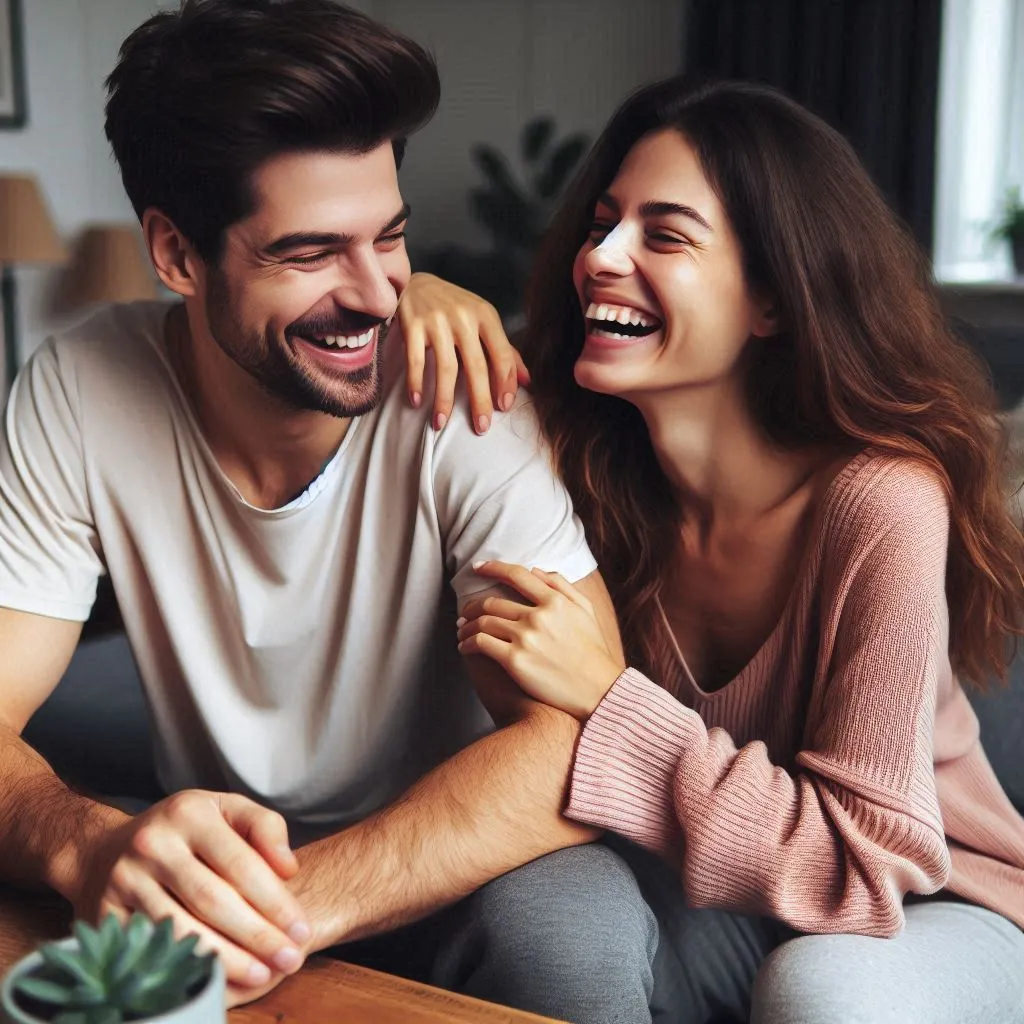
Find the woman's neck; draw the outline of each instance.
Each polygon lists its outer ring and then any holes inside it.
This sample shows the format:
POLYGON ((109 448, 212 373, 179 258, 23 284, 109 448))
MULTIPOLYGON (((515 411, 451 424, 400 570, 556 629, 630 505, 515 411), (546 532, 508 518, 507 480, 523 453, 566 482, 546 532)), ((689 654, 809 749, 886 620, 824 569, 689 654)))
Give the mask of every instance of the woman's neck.
POLYGON ((786 449, 774 444, 752 417, 738 380, 644 396, 635 402, 645 419, 658 460, 679 497, 686 522, 697 525, 702 536, 707 534, 713 525, 742 527, 787 503, 829 458, 818 449, 786 449))

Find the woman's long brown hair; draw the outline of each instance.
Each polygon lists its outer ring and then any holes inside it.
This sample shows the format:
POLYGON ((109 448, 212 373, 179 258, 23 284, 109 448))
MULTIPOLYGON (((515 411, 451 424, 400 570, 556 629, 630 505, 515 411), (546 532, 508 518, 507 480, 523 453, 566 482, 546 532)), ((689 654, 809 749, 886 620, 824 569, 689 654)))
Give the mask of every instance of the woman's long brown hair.
POLYGON ((748 285, 774 296, 784 335, 767 342, 748 342, 748 396, 763 430, 779 445, 827 444, 838 449, 871 447, 918 460, 935 470, 945 487, 952 512, 946 586, 950 615, 950 654, 957 673, 979 685, 1005 673, 1024 619, 1024 536, 1009 515, 1003 473, 1006 445, 997 421, 994 391, 974 354, 950 332, 937 299, 927 261, 870 180, 850 146, 840 135, 802 107, 765 86, 733 82, 696 84, 676 77, 645 88, 627 100, 614 116, 574 181, 540 252, 528 295, 526 352, 541 420, 618 609, 628 659, 672 688, 677 672, 654 606, 678 546, 681 509, 657 462, 644 420, 636 408, 622 399, 587 391, 575 384, 572 370, 581 350, 585 327, 569 269, 588 232, 596 198, 608 188, 629 149, 649 132, 675 128, 692 144, 743 248, 748 285))

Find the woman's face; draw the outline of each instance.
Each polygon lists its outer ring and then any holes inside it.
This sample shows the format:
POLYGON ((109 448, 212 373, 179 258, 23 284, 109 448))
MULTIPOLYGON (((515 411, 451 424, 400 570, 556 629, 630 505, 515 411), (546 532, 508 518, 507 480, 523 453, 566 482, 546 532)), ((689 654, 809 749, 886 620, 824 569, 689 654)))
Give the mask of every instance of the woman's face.
POLYGON ((717 196, 705 178, 694 149, 678 131, 663 130, 642 138, 627 155, 610 187, 596 204, 590 233, 574 262, 574 282, 585 319, 585 343, 575 368, 576 381, 587 389, 628 398, 654 392, 716 385, 735 373, 739 357, 751 335, 770 335, 776 330, 770 299, 753 297, 744 278, 741 248, 717 196))

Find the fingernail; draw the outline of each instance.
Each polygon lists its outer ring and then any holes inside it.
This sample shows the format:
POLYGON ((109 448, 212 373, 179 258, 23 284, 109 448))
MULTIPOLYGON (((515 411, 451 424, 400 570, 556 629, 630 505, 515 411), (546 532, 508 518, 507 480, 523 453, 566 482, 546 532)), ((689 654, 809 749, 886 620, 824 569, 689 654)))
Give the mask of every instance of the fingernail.
POLYGON ((490 423, 489 417, 485 415, 480 415, 477 420, 477 428, 479 433, 485 433, 489 427, 490 423))
POLYGON ((435 423, 435 429, 439 431, 444 427, 447 421, 447 415, 441 413, 436 416, 435 423))
POLYGON ((411 403, 414 408, 419 408, 421 404, 422 398, 421 393, 417 392, 413 392, 410 397, 411 403))
POLYGON ((475 562, 471 566, 473 570, 477 570, 481 567, 486 564, 485 560, 479 560, 475 562))
POLYGON ((271 978, 271 970, 263 963, 254 962, 249 966, 246 976, 246 982, 249 986, 258 987, 267 984, 271 978))
POLYGON ((503 411, 508 411, 511 407, 515 398, 512 393, 505 393, 500 400, 500 406, 503 411))
POLYGON ((276 851, 281 858, 288 860, 294 860, 295 856, 293 851, 288 844, 283 843, 276 846, 276 851))
POLYGON ((467 620, 465 617, 459 617, 456 622, 457 628, 460 628, 465 624, 467 620))
POLYGON ((303 922, 297 922, 289 928, 287 933, 290 939, 298 945, 303 945, 311 939, 311 930, 307 924, 303 922))
POLYGON ((272 961, 277 970, 283 973, 291 973, 298 969, 302 962, 302 957, 298 950, 290 947, 284 947, 274 956, 272 961))

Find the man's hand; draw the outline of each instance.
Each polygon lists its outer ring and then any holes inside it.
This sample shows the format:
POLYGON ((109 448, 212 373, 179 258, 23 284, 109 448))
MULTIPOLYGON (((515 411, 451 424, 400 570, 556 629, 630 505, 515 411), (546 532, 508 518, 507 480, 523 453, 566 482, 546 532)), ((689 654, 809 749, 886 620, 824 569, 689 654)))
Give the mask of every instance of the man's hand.
POLYGON ((410 400, 417 408, 422 401, 426 349, 433 350, 436 368, 433 425, 440 430, 451 416, 460 361, 465 374, 473 426, 480 433, 486 433, 495 407, 504 410, 511 409, 519 384, 529 384, 529 375, 520 355, 507 339, 499 314, 490 303, 471 292, 426 273, 416 273, 403 293, 397 314, 405 343, 407 363, 407 383, 410 400))
POLYGON ((202 948, 218 952, 225 970, 232 1004, 249 1000, 300 968, 313 935, 300 904, 286 884, 299 869, 289 845, 284 818, 241 796, 192 790, 173 795, 134 818, 126 818, 99 836, 86 851, 81 876, 69 895, 77 915, 95 921, 112 912, 123 920, 136 909, 156 920, 171 916, 177 935, 199 934, 202 948))

